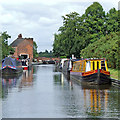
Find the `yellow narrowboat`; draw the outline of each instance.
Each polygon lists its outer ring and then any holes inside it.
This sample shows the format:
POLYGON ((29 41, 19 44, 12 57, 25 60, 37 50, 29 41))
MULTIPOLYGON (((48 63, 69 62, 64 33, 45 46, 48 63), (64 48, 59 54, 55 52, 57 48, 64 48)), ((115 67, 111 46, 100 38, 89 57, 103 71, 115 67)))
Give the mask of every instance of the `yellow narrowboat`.
POLYGON ((110 75, 110 71, 109 73, 106 59, 100 58, 102 59, 97 59, 98 58, 94 59, 86 59, 80 60, 73 62, 73 64, 72 68, 70 72, 70 76, 78 78, 76 79, 82 82, 87 82, 91 84, 110 84, 111 82, 110 75))

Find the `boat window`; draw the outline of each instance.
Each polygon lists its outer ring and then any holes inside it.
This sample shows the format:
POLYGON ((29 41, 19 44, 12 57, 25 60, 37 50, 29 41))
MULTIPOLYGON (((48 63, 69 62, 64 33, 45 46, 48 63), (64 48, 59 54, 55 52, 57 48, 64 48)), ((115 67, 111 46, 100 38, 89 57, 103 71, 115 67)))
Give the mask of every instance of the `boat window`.
POLYGON ((20 61, 22 62, 22 66, 27 66, 27 61, 25 60, 20 61))
POLYGON ((101 61, 101 69, 106 70, 105 65, 105 61, 101 61))
POLYGON ((89 71, 91 71, 91 68, 90 61, 87 61, 86 66, 86 72, 89 71))
POLYGON ((85 61, 82 61, 81 68, 81 72, 84 72, 85 70, 85 61))
POLYGON ((97 69, 99 69, 99 61, 97 61, 97 69))
POLYGON ((80 63, 79 70, 81 72, 82 63, 80 63))
POLYGON ((73 70, 75 70, 76 64, 75 62, 73 65, 73 70))
POLYGON ((76 70, 79 71, 80 63, 77 63, 76 70))
POLYGON ((2 63, 5 61, 3 58, 2 63))
POLYGON ((78 61, 80 62, 75 62, 73 65, 73 66, 72 70, 75 71, 84 72, 85 70, 85 61, 78 61))
POLYGON ((83 61, 81 64, 81 71, 83 71, 83 61))

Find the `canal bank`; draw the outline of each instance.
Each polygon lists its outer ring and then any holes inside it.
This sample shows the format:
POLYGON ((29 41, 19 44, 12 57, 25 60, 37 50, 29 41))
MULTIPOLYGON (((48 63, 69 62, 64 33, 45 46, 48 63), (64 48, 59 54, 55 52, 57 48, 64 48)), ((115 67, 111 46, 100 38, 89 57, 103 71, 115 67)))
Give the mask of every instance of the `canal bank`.
POLYGON ((2 79, 3 87, 3 99, 2 104, 3 102, 2 108, 3 106, 2 112, 3 118, 92 118, 117 118, 119 114, 119 109, 118 107, 120 103, 118 96, 118 95, 120 91, 117 87, 111 86, 99 88, 97 86, 96 88, 91 86, 84 86, 80 84, 76 84, 75 82, 71 80, 67 80, 66 76, 60 72, 57 72, 54 65, 37 65, 32 67, 33 68, 29 71, 24 71, 22 75, 17 78, 13 78, 9 79, 5 78, 2 79))
POLYGON ((109 68, 111 80, 112 84, 117 87, 120 87, 120 83, 119 76, 120 71, 118 70, 109 68))
POLYGON ((120 80, 119 79, 119 75, 120 71, 119 71, 116 69, 109 68, 108 70, 110 71, 110 75, 112 79, 120 80))

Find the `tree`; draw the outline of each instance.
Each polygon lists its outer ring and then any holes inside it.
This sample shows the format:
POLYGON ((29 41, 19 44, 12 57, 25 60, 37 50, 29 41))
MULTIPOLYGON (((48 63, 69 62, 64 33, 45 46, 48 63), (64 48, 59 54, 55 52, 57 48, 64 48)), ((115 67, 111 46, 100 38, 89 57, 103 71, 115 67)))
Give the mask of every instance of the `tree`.
POLYGON ((88 40, 88 44, 95 41, 102 36, 104 32, 103 29, 105 21, 105 12, 102 7, 98 2, 95 2, 87 8, 85 12, 85 21, 84 19, 85 23, 82 25, 87 28, 86 31, 87 32, 89 37, 88 36, 87 42, 88 40))
POLYGON ((64 16, 62 16, 63 20, 63 26, 60 27, 58 31, 60 32, 59 34, 55 34, 54 36, 55 38, 53 46, 54 48, 53 47, 53 52, 57 55, 65 55, 69 57, 74 53, 74 49, 73 49, 75 37, 76 35, 77 25, 77 21, 79 14, 75 12, 71 12, 73 13, 67 14, 64 16))
POLYGON ((120 20, 119 18, 118 11, 117 12, 115 8, 113 8, 109 10, 106 16, 104 27, 104 33, 106 34, 110 34, 110 32, 115 32, 120 31, 120 30, 119 26, 118 28, 120 20))
POLYGON ((36 57, 38 57, 37 49, 38 47, 35 41, 33 41, 33 55, 34 59, 36 57))
MULTIPOLYGON (((64 56, 65 55, 64 51, 64 47, 62 39, 63 35, 61 34, 56 35, 58 34, 54 34, 54 39, 53 48, 53 52, 55 56, 59 57, 60 56, 64 56)), ((64 38, 63 39, 64 41, 64 38)))
POLYGON ((39 57, 48 57, 49 58, 54 57, 53 52, 51 50, 50 52, 47 50, 44 51, 46 52, 39 52, 39 57))
MULTIPOLYGON (((108 37, 109 34, 112 35, 111 32, 115 32, 115 34, 120 31, 119 23, 120 21, 118 13, 120 13, 120 11, 116 11, 116 9, 114 8, 110 9, 108 13, 106 15, 105 12, 102 6, 97 2, 93 2, 93 4, 88 7, 85 11, 85 12, 81 17, 78 13, 74 12, 71 13, 64 16, 62 16, 63 20, 63 25, 58 29, 59 33, 58 34, 54 34, 54 38, 53 51, 56 56, 66 56, 70 57, 73 53, 76 57, 80 57, 81 54, 79 53, 82 53, 87 56, 87 57, 92 56, 92 52, 94 52, 94 57, 100 55, 99 58, 105 52, 103 48, 105 48, 105 50, 109 47, 109 43, 105 43, 105 46, 104 46, 100 44, 97 45, 98 40, 102 41, 101 38, 108 37), (95 43, 95 44, 92 43, 96 42, 95 43), (99 53, 98 55, 96 54, 99 53), (90 52, 89 50, 90 48, 90 52)), ((111 54, 111 56, 116 56, 116 53, 112 51, 111 54)), ((115 62, 113 66, 111 61, 112 68, 113 67, 115 67, 115 62)), ((108 58, 112 59, 113 58, 108 57, 108 58)), ((117 57, 116 60, 118 60, 117 57)), ((116 61, 114 60, 113 60, 114 62, 116 61)))
POLYGON ((2 58, 3 58, 9 55, 11 51, 13 53, 14 53, 14 49, 10 46, 8 46, 8 39, 12 37, 11 36, 7 34, 7 30, 6 32, 0 33, 0 42, 2 43, 1 47, 2 45, 2 49, 0 50, 2 54, 2 58))
POLYGON ((99 38, 96 42, 90 44, 84 49, 81 51, 81 56, 83 56, 85 58, 105 58, 109 61, 108 62, 109 67, 114 68, 116 68, 117 70, 119 63, 119 59, 118 52, 119 54, 118 46, 118 42, 119 42, 118 38, 119 32, 115 33, 115 32, 111 33, 110 34, 103 37, 102 36, 100 40, 99 38))

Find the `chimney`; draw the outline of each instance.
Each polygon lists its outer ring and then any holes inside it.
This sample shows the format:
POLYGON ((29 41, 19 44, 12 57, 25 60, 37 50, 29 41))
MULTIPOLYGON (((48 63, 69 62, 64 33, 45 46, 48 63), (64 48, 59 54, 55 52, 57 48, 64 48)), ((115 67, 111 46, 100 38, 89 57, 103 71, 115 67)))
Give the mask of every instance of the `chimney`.
POLYGON ((19 33, 18 38, 22 38, 22 34, 20 34, 19 33))

